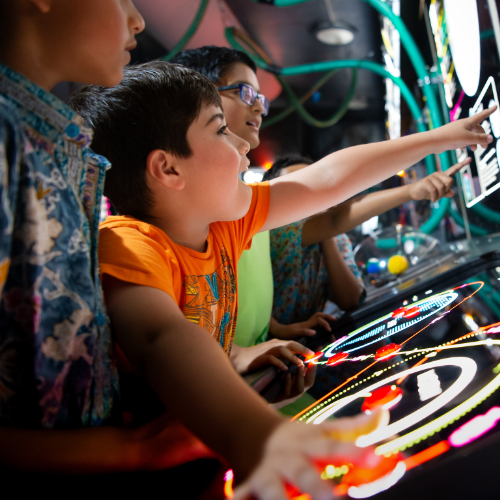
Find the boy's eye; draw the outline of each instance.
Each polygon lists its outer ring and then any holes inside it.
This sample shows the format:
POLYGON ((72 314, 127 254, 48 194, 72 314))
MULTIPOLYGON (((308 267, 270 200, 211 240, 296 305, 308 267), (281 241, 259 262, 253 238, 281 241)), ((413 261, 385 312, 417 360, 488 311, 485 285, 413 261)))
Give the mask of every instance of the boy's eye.
POLYGON ((229 126, 225 125, 224 126, 223 125, 219 131, 219 134, 227 135, 229 135, 224 132, 226 131, 228 127, 229 126))

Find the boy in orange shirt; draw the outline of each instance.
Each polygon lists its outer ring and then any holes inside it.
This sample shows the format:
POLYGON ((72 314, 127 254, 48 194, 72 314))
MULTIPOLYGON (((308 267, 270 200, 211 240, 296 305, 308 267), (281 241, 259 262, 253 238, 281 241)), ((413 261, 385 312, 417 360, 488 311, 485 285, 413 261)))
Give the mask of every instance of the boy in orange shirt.
MULTIPOLYGON (((287 423, 231 373, 230 353, 237 308, 235 263, 256 232, 271 229, 316 213, 342 201, 430 154, 493 140, 479 125, 492 110, 424 134, 340 151, 303 170, 259 185, 247 186, 237 176, 248 167, 248 144, 227 129, 217 88, 197 72, 163 62, 153 62, 125 70, 125 78, 116 88, 86 87, 76 98, 73 104, 95 130, 94 149, 110 158, 114 166, 107 177, 106 194, 122 216, 112 217, 102 225, 99 256, 106 300, 119 345, 136 371, 148 381, 163 402, 209 446, 230 461, 237 479, 248 478, 236 491, 235 499, 251 494, 264 498, 284 498, 281 480, 286 479, 314 498, 329 498, 332 494, 327 484, 320 482, 310 459, 322 456, 348 456, 355 462, 363 452, 351 445, 324 438, 328 427, 287 423)), ((336 429, 361 425, 354 418, 327 424, 336 429)), ((232 362, 242 371, 248 368, 248 360, 238 365, 238 360, 232 362)), ((452 185, 451 177, 440 189, 445 193, 452 185)))

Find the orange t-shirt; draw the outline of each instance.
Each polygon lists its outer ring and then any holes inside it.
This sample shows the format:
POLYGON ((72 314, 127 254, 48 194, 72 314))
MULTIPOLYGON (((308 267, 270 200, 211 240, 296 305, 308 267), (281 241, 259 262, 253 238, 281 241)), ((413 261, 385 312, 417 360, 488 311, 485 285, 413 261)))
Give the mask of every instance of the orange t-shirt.
POLYGON ((201 253, 174 243, 164 232, 155 226, 127 216, 108 217, 100 226, 99 259, 101 276, 107 274, 123 281, 139 285, 157 288, 166 292, 176 301, 186 318, 207 330, 220 344, 229 355, 231 349, 237 321, 237 263, 244 249, 250 248, 252 237, 263 227, 268 215, 270 199, 269 182, 252 185, 252 201, 247 214, 240 220, 228 222, 217 222, 210 225, 206 251, 201 253))

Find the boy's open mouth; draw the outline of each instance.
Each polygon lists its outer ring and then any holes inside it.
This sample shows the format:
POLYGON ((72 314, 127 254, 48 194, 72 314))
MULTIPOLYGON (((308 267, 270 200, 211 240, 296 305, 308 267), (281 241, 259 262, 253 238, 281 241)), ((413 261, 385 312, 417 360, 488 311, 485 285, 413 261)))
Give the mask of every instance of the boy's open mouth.
POLYGON ((258 120, 254 120, 246 122, 247 125, 254 127, 258 130, 260 127, 260 121, 258 120))

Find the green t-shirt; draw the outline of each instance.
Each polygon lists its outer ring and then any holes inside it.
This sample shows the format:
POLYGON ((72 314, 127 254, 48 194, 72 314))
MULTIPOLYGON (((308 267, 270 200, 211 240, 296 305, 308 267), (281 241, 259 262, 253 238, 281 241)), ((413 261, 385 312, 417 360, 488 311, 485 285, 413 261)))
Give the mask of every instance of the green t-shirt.
POLYGON ((238 273, 238 315, 234 343, 242 347, 249 347, 266 340, 273 304, 273 278, 270 254, 270 244, 269 231, 256 234, 253 238, 251 248, 244 251, 237 265, 238 273))

